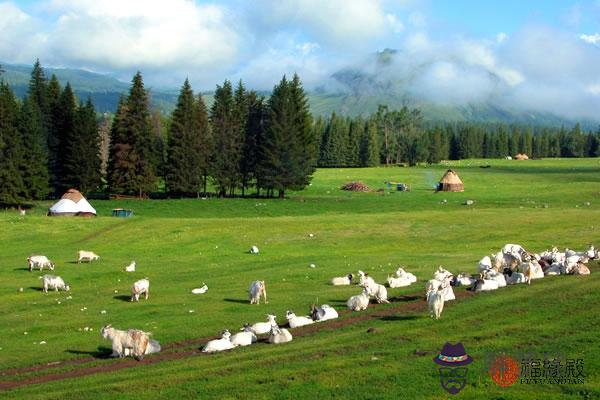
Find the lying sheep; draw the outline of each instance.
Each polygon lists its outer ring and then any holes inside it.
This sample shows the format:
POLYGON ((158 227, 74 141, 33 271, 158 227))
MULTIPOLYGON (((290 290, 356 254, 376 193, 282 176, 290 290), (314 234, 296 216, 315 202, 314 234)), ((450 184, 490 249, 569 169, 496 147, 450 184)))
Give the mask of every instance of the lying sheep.
POLYGON ((296 316, 296 314, 292 311, 287 310, 289 311, 286 312, 286 317, 288 321, 289 327, 293 329, 299 327, 307 325, 314 323, 313 319, 307 316, 296 316))
POLYGON ((479 278, 474 284, 472 289, 476 292, 489 291, 497 290, 498 288, 498 282, 493 280, 486 280, 479 278))
POLYGON ((476 280, 469 274, 465 273, 461 273, 454 277, 453 283, 452 281, 453 286, 471 286, 476 280))
POLYGON ((498 288, 506 287, 507 283, 504 274, 499 273, 494 270, 487 270, 483 272, 482 271, 483 279, 486 280, 493 280, 497 282, 498 284, 498 288))
POLYGON ((336 277, 332 278, 331 283, 332 285, 337 286, 345 285, 349 285, 352 283, 353 275, 349 274, 343 277, 336 277))
POLYGON ((29 271, 32 272, 34 267, 39 267, 39 270, 42 271, 44 267, 48 268, 50 270, 54 270, 55 265, 45 256, 41 255, 32 255, 28 257, 27 262, 28 260, 29 271))
POLYGON ((59 276, 49 275, 47 274, 39 278, 43 280, 43 293, 47 293, 49 288, 57 291, 60 289, 66 291, 70 291, 70 286, 66 284, 63 279, 59 276))
POLYGON ((379 304, 384 303, 390 303, 387 299, 387 290, 384 285, 379 284, 372 282, 367 281, 364 286, 364 287, 368 289, 370 296, 374 297, 379 304))
POLYGON ((135 272, 136 268, 136 263, 135 261, 131 261, 131 263, 127 266, 125 268, 125 272, 135 272))
POLYGON ((491 269, 493 268, 491 259, 489 256, 485 256, 479 261, 479 265, 478 266, 479 272, 481 272, 485 270, 491 269))
POLYGON ((587 266, 581 263, 579 263, 571 270, 571 274, 576 275, 590 275, 591 272, 587 266))
POLYGON ((364 286, 367 282, 371 283, 375 283, 372 277, 370 277, 368 273, 362 272, 364 271, 359 270, 358 272, 359 276, 359 286, 364 286))
POLYGON ((192 294, 203 294, 207 292, 208 290, 208 286, 204 283, 203 282, 203 286, 199 288, 192 289, 192 294))
POLYGON ((201 351, 207 353, 214 352, 218 352, 234 348, 234 346, 230 339, 231 335, 228 330, 224 330, 220 339, 210 340, 201 351))
POLYGON ((492 268, 497 271, 501 271, 505 268, 510 268, 514 270, 519 266, 522 261, 520 257, 515 257, 514 255, 508 254, 501 252, 496 253, 492 255, 492 268))
POLYGON ((271 327, 271 333, 269 339, 268 338, 269 343, 275 344, 279 344, 289 342, 293 340, 293 338, 290 332, 286 329, 280 328, 276 325, 275 325, 271 327))
POLYGON ((95 254, 94 252, 81 250, 79 251, 78 252, 78 263, 81 263, 81 261, 87 261, 91 263, 92 261, 100 259, 99 255, 95 254))
POLYGON ((267 322, 259 322, 254 324, 250 326, 251 330, 256 334, 262 334, 269 333, 273 325, 276 325, 275 317, 277 316, 268 314, 266 315, 267 319, 267 322))
POLYGON ((417 279, 415 275, 411 273, 405 271, 403 268, 399 267, 396 272, 392 276, 388 276, 387 281, 387 285, 391 288, 404 287, 409 286, 417 281, 417 279))
POLYGON ((526 283, 526 279, 524 274, 519 272, 515 272, 513 271, 509 268, 505 268, 504 272, 505 278, 507 285, 526 283))
POLYGON ((437 290, 435 289, 430 290, 427 294, 427 301, 430 315, 433 319, 434 316, 436 320, 440 318, 444 305, 444 298, 440 287, 437 290))
POLYGON ((259 254, 259 250, 257 246, 252 246, 249 251, 249 253, 254 254, 259 254))
POLYGON ((265 281, 258 281, 258 280, 251 283, 248 293, 249 293, 250 304, 260 304, 260 296, 262 295, 264 299, 264 303, 268 305, 266 290, 266 286, 265 281))
POLYGON ((315 306, 314 303, 311 307, 311 316, 314 321, 318 321, 320 322, 332 319, 338 318, 338 312, 332 307, 326 304, 319 306, 315 306))
POLYGON ((353 296, 349 298, 346 304, 348 309, 353 311, 357 311, 366 310, 369 304, 369 299, 370 293, 368 289, 364 286, 362 293, 358 295, 353 296))
POLYGON ((130 329, 126 331, 115 329, 110 324, 102 328, 101 333, 102 337, 112 341, 112 348, 113 352, 111 356, 122 358, 131 355, 138 360, 143 359, 144 355, 160 351, 161 350, 160 345, 157 341, 150 341, 149 336, 151 334, 135 329, 130 329))
POLYGON ((134 283, 131 288, 131 300, 133 303, 134 299, 137 303, 141 294, 145 294, 145 299, 147 300, 149 296, 149 281, 148 277, 143 279, 139 280, 134 283))
POLYGON ((243 328, 242 327, 242 332, 237 333, 230 338, 231 343, 234 347, 241 346, 248 346, 257 341, 257 337, 252 329, 249 324, 245 324, 243 328))

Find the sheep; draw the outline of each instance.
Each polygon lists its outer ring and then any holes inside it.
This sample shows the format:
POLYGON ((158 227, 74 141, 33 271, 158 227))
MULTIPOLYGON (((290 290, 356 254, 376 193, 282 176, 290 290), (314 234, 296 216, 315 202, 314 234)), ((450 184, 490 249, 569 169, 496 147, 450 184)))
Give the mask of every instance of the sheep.
POLYGON ((370 293, 367 287, 364 287, 361 294, 350 297, 346 303, 349 310, 356 311, 366 310, 369 304, 369 299, 370 293))
POLYGON ((151 341, 149 338, 149 333, 134 329, 130 329, 126 331, 115 329, 110 324, 102 328, 101 333, 102 337, 112 341, 112 348, 113 352, 111 356, 122 358, 132 354, 137 361, 142 360, 144 355, 160 351, 161 350, 160 345, 157 341, 151 341))
POLYGON ((131 299, 130 301, 134 302, 134 299, 137 303, 141 294, 145 294, 145 299, 147 300, 149 296, 149 281, 148 277, 143 279, 139 280, 134 283, 131 288, 131 299))
POLYGON ((95 260, 97 260, 101 257, 93 252, 89 251, 80 250, 79 252, 78 250, 78 263, 81 263, 81 261, 87 261, 90 263, 95 260))
POLYGON ((222 332, 221 338, 209 341, 201 351, 207 353, 213 352, 217 352, 232 349, 234 348, 234 346, 230 339, 231 335, 227 329, 222 332))
POLYGON ((479 278, 476 282, 475 282, 472 288, 475 292, 488 291, 497 290, 498 288, 498 282, 493 280, 485 280, 481 274, 479 278))
POLYGON ((434 274, 434 279, 440 281, 444 281, 446 278, 453 277, 453 274, 448 271, 441 266, 439 266, 437 271, 434 274))
POLYGON ((562 273, 566 272, 563 265, 559 263, 554 263, 548 267, 544 272, 545 276, 559 275, 564 274, 562 273))
POLYGON ((262 293, 264 299, 264 303, 268 305, 267 297, 265 281, 258 281, 258 280, 251 283, 248 293, 249 293, 250 304, 260 304, 260 297, 262 293))
POLYGON ((271 326, 271 333, 269 339, 268 338, 269 343, 275 344, 279 344, 289 342, 293 340, 293 338, 290 332, 286 329, 280 328, 276 325, 271 326))
POLYGON ((469 274, 465 273, 461 273, 454 277, 453 283, 452 281, 453 286, 471 286, 476 280, 469 274))
POLYGON ((379 304, 384 303, 390 303, 387 299, 387 290, 384 285, 378 284, 374 282, 372 283, 368 281, 363 286, 369 290, 370 296, 374 297, 379 304))
POLYGON ((575 256, 591 258, 593 259, 596 255, 596 250, 595 250, 593 245, 590 244, 588 250, 580 252, 577 252, 569 249, 565 249, 565 256, 567 257, 571 256, 575 256))
POLYGON ((370 277, 368 273, 364 273, 364 272, 360 270, 358 271, 359 277, 359 286, 364 286, 367 282, 374 283, 375 283, 372 277, 370 277))
POLYGON ((430 290, 427 294, 427 301, 430 314, 431 318, 435 317, 436 320, 440 318, 444 305, 444 297, 442 293, 442 289, 440 286, 438 289, 434 289, 430 290))
POLYGON ((398 278, 399 277, 388 276, 386 283, 389 288, 396 288, 410 286, 413 282, 410 280, 404 277, 398 278))
POLYGON ((579 263, 572 269, 571 274, 576 275, 590 275, 591 272, 587 266, 581 263, 579 263))
POLYGON ((237 333, 230 338, 230 340, 234 347, 241 346, 248 346, 257 341, 257 336, 253 331, 249 324, 245 324, 241 330, 242 332, 237 333))
POLYGON ((451 284, 453 278, 451 274, 443 280, 439 280, 433 279, 428 281, 426 285, 426 293, 433 289, 438 289, 441 285, 442 291, 445 303, 447 301, 455 300, 455 296, 451 284))
POLYGON ((526 278, 524 274, 519 272, 515 272, 513 271, 509 268, 505 268, 504 272, 506 284, 509 285, 522 283, 526 283, 526 278))
POLYGON ((500 271, 507 267, 513 269, 513 270, 518 267, 522 261, 520 257, 516 257, 512 254, 508 254, 501 252, 496 253, 492 255, 492 268, 497 271, 500 271))
POLYGON ((311 307, 311 316, 313 320, 321 322, 332 319, 338 318, 338 312, 332 307, 326 304, 321 305, 320 307, 313 304, 311 307))
POLYGON ((125 272, 135 272, 136 268, 136 263, 135 261, 131 261, 131 263, 127 266, 125 268, 125 272))
POLYGON ((276 316, 274 315, 267 314, 266 316, 267 318, 267 322, 259 322, 254 324, 250 326, 251 330, 256 334, 262 334, 269 333, 271 329, 271 326, 276 325, 275 318, 276 320, 276 316))
POLYGON ((415 275, 411 273, 404 270, 404 268, 400 267, 396 270, 396 271, 392 277, 397 278, 404 278, 408 280, 412 283, 418 282, 417 281, 417 279, 415 275))
POLYGON ((56 292, 60 289, 66 291, 70 291, 70 286, 66 284, 62 278, 58 276, 50 275, 47 274, 39 278, 43 280, 43 292, 46 293, 48 292, 48 288, 53 288, 56 292))
POLYGON ((353 278, 353 274, 349 274, 343 277, 336 277, 332 278, 331 283, 333 286, 350 285, 352 282, 353 278))
POLYGON ((498 288, 501 288, 506 286, 507 284, 506 280, 503 274, 500 273, 493 270, 488 270, 481 273, 483 275, 483 279, 486 280, 492 280, 497 282, 498 284, 498 288))
POLYGON ((490 257, 488 256, 484 256, 479 262, 479 272, 481 272, 485 270, 492 269, 492 262, 490 257))
POLYGON ((540 279, 544 277, 544 273, 539 263, 535 261, 529 261, 521 264, 519 268, 524 274, 526 278, 528 284, 530 284, 532 279, 540 279))
POLYGON ((502 253, 506 254, 511 255, 515 258, 516 258, 520 261, 524 261, 529 258, 528 254, 529 254, 521 245, 515 244, 506 244, 502 249, 502 253))
POLYGON ((249 251, 250 254, 259 254, 259 250, 257 246, 252 246, 249 251))
POLYGON ((307 325, 314 323, 313 319, 307 316, 296 316, 296 314, 292 311, 287 310, 289 311, 286 312, 286 317, 288 321, 289 327, 293 329, 299 327, 307 325))
POLYGON ((192 294, 203 294, 207 292, 208 290, 208 289, 207 285, 203 282, 203 286, 199 288, 192 289, 192 294))
POLYGON ((54 270, 55 264, 50 261, 46 256, 40 255, 32 255, 27 258, 30 273, 31 272, 32 272, 34 267, 38 266, 40 271, 42 271, 44 267, 46 267, 51 270, 54 270))

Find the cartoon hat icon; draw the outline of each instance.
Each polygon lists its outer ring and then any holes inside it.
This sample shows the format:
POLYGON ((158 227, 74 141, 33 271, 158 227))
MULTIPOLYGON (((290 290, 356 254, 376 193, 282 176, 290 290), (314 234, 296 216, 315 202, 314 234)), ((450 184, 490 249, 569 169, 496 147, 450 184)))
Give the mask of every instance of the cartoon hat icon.
POLYGON ((443 347, 440 354, 436 357, 433 358, 433 361, 440 365, 448 367, 462 366, 470 364, 473 360, 471 356, 467 355, 463 345, 459 342, 454 345, 448 342, 446 342, 443 347))

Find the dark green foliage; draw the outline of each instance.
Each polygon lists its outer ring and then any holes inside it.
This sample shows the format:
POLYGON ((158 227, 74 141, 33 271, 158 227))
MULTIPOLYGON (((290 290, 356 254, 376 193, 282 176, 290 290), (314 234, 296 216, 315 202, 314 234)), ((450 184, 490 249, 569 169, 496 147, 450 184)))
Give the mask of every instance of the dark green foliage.
POLYGON ((55 195, 60 195, 70 188, 73 187, 77 188, 73 179, 77 172, 70 169, 75 167, 71 162, 72 154, 71 145, 76 138, 75 125, 76 101, 75 97, 70 85, 68 83, 60 96, 54 117, 57 145, 54 155, 56 162, 51 178, 51 184, 55 195))
POLYGON ((367 167, 376 166, 380 163, 379 148, 377 126, 377 122, 375 118, 370 118, 366 124, 360 144, 360 165, 363 167, 367 167))
POLYGON ((20 170, 24 148, 22 140, 18 130, 18 107, 14 95, 8 86, 2 81, 0 81, 0 203, 7 205, 21 205, 27 198, 27 194, 25 185, 20 170))
POLYGON ((65 172, 67 179, 72 185, 85 194, 98 189, 101 182, 101 163, 99 143, 99 129, 94 107, 89 98, 86 104, 80 104, 76 111, 74 122, 74 137, 66 146, 68 156, 65 162, 65 172))
POLYGON ((319 162, 319 166, 328 167, 339 167, 347 165, 347 157, 349 133, 349 127, 346 120, 344 118, 340 118, 333 112, 323 134, 321 141, 319 162))
POLYGON ((258 183, 259 177, 257 171, 257 167, 260 155, 259 148, 264 136, 265 114, 266 113, 264 99, 258 96, 256 92, 252 91, 247 94, 247 104, 248 108, 247 119, 245 126, 244 144, 242 152, 242 156, 240 168, 242 189, 242 195, 248 189, 253 181, 258 183))

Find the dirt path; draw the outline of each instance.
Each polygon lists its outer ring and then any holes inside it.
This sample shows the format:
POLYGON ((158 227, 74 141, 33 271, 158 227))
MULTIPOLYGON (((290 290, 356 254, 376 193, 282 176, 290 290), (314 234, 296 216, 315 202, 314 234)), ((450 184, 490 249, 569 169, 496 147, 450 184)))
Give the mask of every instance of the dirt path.
MULTIPOLYGON (((15 377, 22 374, 42 372, 48 373, 36 376, 31 376, 16 380, 0 381, 0 391, 13 389, 22 386, 37 384, 117 371, 123 369, 141 367, 167 361, 183 359, 196 356, 203 355, 199 346, 216 337, 197 338, 165 345, 162 352, 148 357, 139 362, 129 358, 120 360, 110 359, 103 357, 87 357, 0 371, 0 379, 7 377, 15 377), (76 367, 67 371, 53 371, 64 367, 76 367), (95 365, 85 365, 95 363, 95 365)), ((339 311, 341 318, 294 329, 293 334, 295 338, 307 336, 323 330, 332 330, 349 325, 390 316, 401 312, 406 313, 424 312, 428 308, 421 291, 419 292, 390 299, 394 306, 382 306, 375 304, 370 305, 368 311, 363 312, 339 311)), ((456 298, 470 297, 474 293, 461 290, 455 292, 456 298)))

